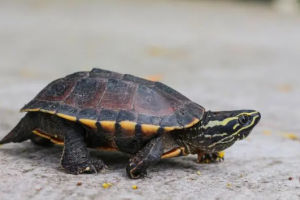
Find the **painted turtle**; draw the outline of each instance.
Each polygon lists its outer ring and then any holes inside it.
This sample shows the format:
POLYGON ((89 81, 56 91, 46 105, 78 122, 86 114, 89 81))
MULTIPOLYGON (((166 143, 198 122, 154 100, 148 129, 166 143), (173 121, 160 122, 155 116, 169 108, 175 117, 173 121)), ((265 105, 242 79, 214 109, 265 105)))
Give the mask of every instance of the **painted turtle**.
POLYGON ((198 162, 204 162, 209 160, 216 161, 223 157, 218 153, 231 146, 235 141, 243 139, 248 136, 250 132, 260 119, 260 113, 253 110, 242 110, 215 112, 207 111, 201 106, 193 102, 175 90, 161 83, 147 80, 130 75, 117 73, 100 69, 94 69, 89 72, 78 72, 56 80, 47 86, 31 101, 20 110, 27 113, 10 133, 1 140, 0 144, 12 142, 22 142, 28 139, 38 145, 48 146, 54 143, 64 145, 61 162, 62 167, 70 174, 78 174, 87 171, 98 172, 106 166, 101 160, 90 157, 87 147, 104 150, 113 150, 135 155, 129 161, 126 167, 127 174, 132 178, 138 178, 145 175, 148 167, 157 163, 160 159, 191 154, 198 154, 198 162))

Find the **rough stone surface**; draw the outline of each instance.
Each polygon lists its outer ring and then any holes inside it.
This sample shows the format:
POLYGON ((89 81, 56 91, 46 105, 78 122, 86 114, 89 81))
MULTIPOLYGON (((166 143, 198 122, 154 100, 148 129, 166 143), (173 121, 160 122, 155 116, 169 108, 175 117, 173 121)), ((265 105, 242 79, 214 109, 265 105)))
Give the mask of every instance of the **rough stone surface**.
POLYGON ((66 174, 59 165, 62 147, 44 148, 37 147, 29 142, 0 146, 0 200, 23 199, 148 199, 282 199, 296 200, 300 198, 300 141, 284 137, 286 133, 293 133, 300 138, 300 114, 299 110, 300 78, 300 39, 300 17, 282 15, 263 5, 193 1, 188 2, 180 1, 69 1, 17 1, 8 0, 0 2, 0 137, 4 136, 18 121, 22 116, 17 110, 30 100, 50 81, 75 71, 86 70, 96 67, 132 74, 143 77, 150 75, 161 75, 163 82, 178 90, 191 99, 212 110, 227 110, 245 108, 260 110, 262 114, 262 121, 247 139, 239 142, 226 151, 225 163, 202 165, 196 163, 196 156, 191 156, 164 160, 151 169, 147 178, 138 180, 131 180, 126 176, 124 167, 130 156, 122 154, 91 151, 92 155, 103 159, 109 167, 108 171, 100 175, 87 174, 75 176, 66 174), (104 189, 101 185, 106 182, 112 183, 111 187, 104 189), (137 185, 139 189, 133 190, 131 185, 137 185))

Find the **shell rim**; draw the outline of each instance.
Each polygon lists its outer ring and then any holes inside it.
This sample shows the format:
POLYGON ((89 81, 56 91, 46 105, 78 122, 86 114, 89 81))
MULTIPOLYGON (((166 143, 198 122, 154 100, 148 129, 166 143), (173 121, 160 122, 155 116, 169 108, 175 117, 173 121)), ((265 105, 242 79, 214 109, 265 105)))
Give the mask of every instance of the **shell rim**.
MULTIPOLYGON (((126 121, 128 120, 118 122, 114 121, 100 121, 82 118, 79 118, 79 119, 74 116, 67 115, 62 113, 57 113, 53 111, 45 110, 39 108, 35 108, 33 109, 21 109, 20 112, 40 112, 45 113, 52 114, 70 121, 78 121, 83 124, 91 128, 96 128, 96 123, 99 122, 116 123, 120 123, 124 122, 129 123, 132 125, 134 124, 137 125, 137 123, 136 122, 126 121), (87 121, 95 123, 92 126, 91 124, 86 122, 87 121)), ((170 131, 183 129, 188 128, 194 125, 200 121, 202 119, 203 115, 202 115, 201 119, 194 117, 192 122, 181 127, 179 126, 162 126, 150 124, 140 124, 148 126, 148 128, 156 129, 157 130, 160 128, 164 129, 164 131, 168 132, 170 131)))

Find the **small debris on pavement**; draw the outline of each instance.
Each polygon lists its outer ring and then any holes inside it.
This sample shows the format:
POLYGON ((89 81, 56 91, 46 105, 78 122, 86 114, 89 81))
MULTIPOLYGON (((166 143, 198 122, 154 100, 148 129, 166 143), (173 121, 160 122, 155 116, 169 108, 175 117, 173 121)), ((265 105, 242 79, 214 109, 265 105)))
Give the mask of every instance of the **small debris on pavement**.
POLYGON ((264 130, 263 133, 265 135, 271 135, 271 131, 267 130, 264 130))
POLYGON ((112 186, 112 184, 110 183, 103 183, 102 186, 103 188, 107 188, 112 186))
POLYGON ((78 182, 77 185, 77 186, 81 186, 82 184, 82 182, 78 182))
POLYGON ((283 137, 288 139, 295 140, 299 140, 299 138, 296 134, 292 133, 283 133, 283 137))
POLYGON ((138 186, 137 185, 133 185, 132 188, 133 189, 138 189, 138 186))

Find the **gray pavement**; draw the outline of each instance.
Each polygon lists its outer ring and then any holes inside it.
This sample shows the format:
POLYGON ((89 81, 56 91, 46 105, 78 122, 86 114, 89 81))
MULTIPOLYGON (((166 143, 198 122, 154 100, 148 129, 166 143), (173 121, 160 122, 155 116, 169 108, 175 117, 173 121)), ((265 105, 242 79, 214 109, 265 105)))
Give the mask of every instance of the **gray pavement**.
POLYGON ((109 167, 108 171, 97 176, 90 174, 76 176, 66 174, 59 165, 62 148, 58 146, 49 149, 37 147, 29 142, 0 146, 0 200, 23 199, 202 199, 300 199, 300 139, 300 114, 299 110, 300 74, 300 15, 287 16, 277 13, 267 6, 263 5, 197 1, 63 1, 17 1, 1 0, 0 5, 0 137, 4 136, 18 121, 24 115, 17 111, 31 99, 50 81, 73 72, 97 67, 140 76, 158 75, 162 76, 162 81, 210 110, 228 110, 246 108, 260 110, 263 119, 247 139, 239 142, 226 151, 225 163, 202 165, 196 163, 196 155, 165 160, 150 169, 148 178, 137 180, 130 180, 126 175, 124 167, 130 156, 122 154, 92 151, 92 155, 103 159, 109 167), (104 189, 101 185, 106 182, 112 183, 111 187, 104 189), (137 185, 139 189, 133 190, 131 185, 137 185))

